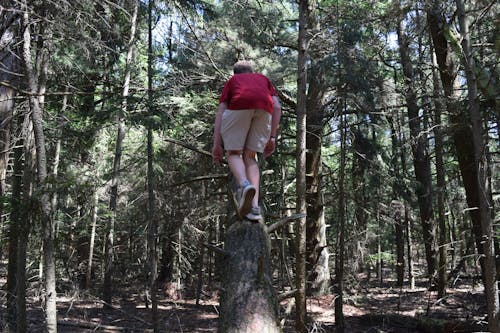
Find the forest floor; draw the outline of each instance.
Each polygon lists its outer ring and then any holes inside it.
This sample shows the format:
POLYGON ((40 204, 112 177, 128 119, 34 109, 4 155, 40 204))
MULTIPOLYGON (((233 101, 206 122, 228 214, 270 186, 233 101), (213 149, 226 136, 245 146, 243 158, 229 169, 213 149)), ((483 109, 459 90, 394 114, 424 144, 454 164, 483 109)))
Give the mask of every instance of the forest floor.
MULTIPOLYGON (((485 320, 486 308, 482 286, 474 286, 468 281, 463 281, 448 291, 447 297, 437 301, 437 293, 419 285, 413 290, 390 287, 393 283, 387 282, 383 285, 360 280, 358 287, 348 291, 344 297, 345 332, 391 333, 470 332, 487 331, 485 320)), ((58 331, 63 333, 100 332, 151 332, 148 325, 151 310, 146 308, 142 294, 130 290, 115 298, 111 309, 105 309, 103 302, 94 296, 74 291, 60 294, 58 300, 58 331)), ((206 293, 197 306, 195 299, 187 297, 179 299, 166 298, 163 294, 159 299, 160 324, 168 332, 217 332, 218 300, 215 294, 210 298, 206 293)), ((334 305, 333 295, 319 297, 309 297, 307 303, 310 332, 335 332, 334 305)), ((38 333, 43 331, 43 313, 41 303, 33 298, 28 298, 28 332, 38 333)), ((281 302, 281 314, 283 331, 287 333, 294 332, 293 298, 281 302)), ((0 298, 0 316, 2 325, 6 320, 5 297, 3 292, 0 298)), ((5 280, 0 277, 0 285, 4 285, 5 280)))

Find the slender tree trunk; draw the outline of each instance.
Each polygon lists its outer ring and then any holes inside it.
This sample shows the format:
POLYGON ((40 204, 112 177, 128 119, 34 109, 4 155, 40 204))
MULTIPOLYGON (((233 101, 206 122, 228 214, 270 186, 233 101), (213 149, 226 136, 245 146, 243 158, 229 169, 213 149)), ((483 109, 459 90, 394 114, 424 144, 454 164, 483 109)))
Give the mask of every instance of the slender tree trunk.
MULTIPOLYGON (((158 308, 157 293, 158 288, 157 284, 158 270, 157 232, 158 227, 154 212, 155 200, 154 186, 153 151, 153 133, 152 124, 148 122, 147 135, 147 177, 148 199, 148 250, 150 274, 150 292, 152 304, 152 318, 154 333, 159 332, 158 308)), ((152 119, 153 113, 153 68, 152 19, 154 0, 149 0, 148 3, 148 114, 152 119)))
POLYGON ((437 64, 435 54, 432 49, 431 51, 433 62, 432 76, 433 80, 434 106, 434 124, 433 128, 435 145, 435 162, 437 186, 437 200, 439 235, 439 255, 438 278, 438 298, 444 297, 446 293, 447 275, 447 232, 445 212, 445 197, 446 189, 443 154, 443 139, 441 117, 441 113, 444 107, 440 97, 440 92, 438 78, 436 70, 437 64))
MULTIPOLYGON (((406 232, 406 240, 408 271, 408 279, 411 290, 415 289, 415 281, 413 265, 413 254, 412 231, 413 229, 408 206, 407 202, 405 200, 404 204, 404 224, 406 232)), ((401 146, 400 149, 401 171, 402 177, 406 179, 407 172, 406 151, 404 146, 401 146)), ((403 132, 401 129, 401 122, 398 118, 397 124, 398 126, 397 130, 399 142, 406 142, 406 140, 403 132)), ((404 192, 409 192, 405 187, 404 192)), ((409 193, 406 193, 406 197, 409 197, 409 193)))
POLYGON ((38 85, 31 58, 31 44, 30 23, 28 13, 28 7, 25 1, 24 6, 23 22, 24 30, 23 57, 30 95, 29 100, 35 140, 38 178, 39 188, 42 189, 40 201, 41 214, 39 218, 42 222, 44 233, 43 239, 44 241, 43 251, 44 255, 44 274, 45 278, 46 306, 45 310, 46 320, 46 330, 50 333, 57 332, 57 316, 56 301, 57 295, 56 291, 55 258, 54 225, 51 216, 51 209, 49 192, 45 181, 47 177, 47 160, 45 144, 45 137, 43 129, 42 118, 43 110, 37 95, 41 89, 38 85))
POLYGON ((125 66, 125 74, 122 95, 122 104, 117 121, 117 135, 115 148, 115 152, 111 182, 111 190, 109 207, 111 212, 111 216, 107 227, 104 258, 104 264, 103 299, 107 307, 111 305, 113 292, 112 288, 113 264, 114 226, 117 213, 117 207, 118 191, 123 141, 125 134, 125 115, 127 111, 128 100, 130 86, 131 68, 135 41, 137 18, 139 2, 134 0, 134 7, 131 19, 131 27, 125 66))
POLYGON ((429 155, 425 150, 427 146, 427 136, 421 127, 416 93, 413 87, 413 82, 415 78, 409 52, 409 41, 403 29, 403 22, 400 18, 397 29, 399 50, 405 81, 405 95, 407 106, 411 136, 413 160, 415 175, 418 185, 417 192, 425 249, 427 266, 427 270, 431 284, 436 270, 435 259, 436 254, 434 247, 434 231, 432 195, 432 187, 430 163, 429 155))
MULTIPOLYGON (((22 219, 20 215, 22 203, 22 181, 21 176, 23 171, 22 150, 22 134, 21 139, 14 143, 14 162, 11 189, 11 214, 7 231, 8 243, 8 258, 6 300, 7 314, 6 319, 7 329, 16 331, 16 269, 17 263, 18 229, 22 219)), ((8 163, 8 159, 10 151, 11 125, 12 123, 16 135, 16 128, 21 133, 22 116, 18 114, 16 122, 12 121, 16 93, 15 89, 0 85, 0 196, 7 196, 5 179, 8 163)), ((0 16, 4 22, 12 22, 0 36, 0 52, 1 66, 6 70, 0 70, 0 80, 8 83, 14 87, 18 85, 18 81, 12 73, 19 73, 19 48, 15 45, 19 42, 18 21, 17 15, 3 11, 0 16)), ((2 225, 5 207, 3 202, 0 202, 0 225, 2 225)), ((0 248, 0 260, 3 252, 0 248)))
MULTIPOLYGON (((6 306, 7 304, 7 327, 14 332, 17 331, 17 306, 16 302, 18 291, 17 280, 18 254, 19 231, 22 221, 22 212, 27 210, 21 208, 24 203, 22 198, 23 194, 22 189, 22 176, 24 169, 23 153, 24 145, 23 135, 21 138, 15 143, 11 195, 11 204, 12 210, 10 218, 9 231, 8 230, 9 242, 8 251, 9 255, 8 260, 7 285, 6 306)), ((21 128, 23 123, 19 114, 17 123, 21 125, 16 127, 21 128)))
POLYGON ((402 287, 404 282, 404 238, 403 217, 404 211, 401 202, 397 201, 401 197, 400 180, 402 177, 399 169, 398 156, 399 158, 398 150, 403 149, 398 141, 398 135, 397 135, 392 117, 389 117, 389 122, 391 130, 392 158, 392 164, 395 179, 392 186, 392 195, 393 199, 391 203, 391 209, 394 215, 394 221, 396 244, 396 263, 397 285, 398 287, 402 287))
POLYGON ((472 126, 474 153, 474 159, 478 172, 478 176, 476 180, 479 191, 479 213, 481 220, 482 239, 484 251, 485 259, 483 275, 484 275, 484 284, 488 310, 488 325, 491 332, 496 333, 500 332, 500 309, 497 280, 496 279, 496 269, 494 243, 494 237, 492 225, 490 207, 493 207, 489 201, 489 186, 487 176, 487 171, 486 148, 483 138, 483 129, 479 106, 476 78, 474 72, 474 61, 470 44, 469 28, 465 11, 465 6, 462 0, 456 0, 459 23, 462 40, 463 60, 467 81, 468 100, 469 104, 469 110, 472 122, 472 126))
POLYGON ((344 333, 345 325, 343 311, 343 300, 344 278, 344 262, 345 240, 345 202, 344 183, 345 175, 346 153, 346 136, 347 126, 345 121, 344 108, 341 108, 342 111, 340 117, 339 130, 340 128, 340 161, 338 187, 339 194, 338 203, 338 222, 339 220, 338 230, 337 245, 335 263, 335 281, 334 285, 335 299, 334 303, 335 309, 335 320, 336 332, 340 333, 344 333))
POLYGON ((17 271, 16 275, 17 285, 17 332, 22 333, 27 332, 26 299, 26 261, 28 240, 34 213, 32 213, 33 209, 31 205, 34 182, 35 161, 36 157, 34 144, 33 131, 30 120, 28 116, 23 127, 24 146, 23 151, 24 151, 23 176, 22 182, 23 186, 23 200, 22 207, 24 207, 24 211, 19 213, 20 221, 18 230, 19 234, 17 253, 17 271))
MULTIPOLYGON (((299 0, 299 27, 298 44, 299 50, 298 54, 297 107, 296 162, 296 185, 297 197, 296 208, 298 214, 307 214, 306 205, 306 120, 307 114, 306 107, 307 85, 307 62, 308 42, 307 31, 308 33, 307 21, 309 2, 308 0, 299 0)), ((304 333, 307 331, 306 326, 306 227, 306 217, 299 219, 296 223, 296 287, 297 291, 295 299, 296 305, 296 311, 295 330, 299 333, 304 333)))
POLYGON ((94 188, 94 202, 92 212, 92 217, 90 237, 89 246, 89 254, 87 266, 85 285, 85 288, 90 288, 92 276, 93 257, 94 251, 96 231, 98 213, 99 195, 97 188, 94 188))

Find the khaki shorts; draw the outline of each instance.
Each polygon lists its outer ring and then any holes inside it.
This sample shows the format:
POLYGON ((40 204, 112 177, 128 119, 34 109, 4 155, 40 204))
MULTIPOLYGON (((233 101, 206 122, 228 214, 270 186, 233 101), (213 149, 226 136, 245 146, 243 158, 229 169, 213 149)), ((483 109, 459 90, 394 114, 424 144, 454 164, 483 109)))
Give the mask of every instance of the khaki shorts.
POLYGON ((225 151, 232 150, 241 150, 246 149, 262 153, 270 137, 271 129, 271 121, 272 117, 270 113, 263 110, 255 109, 249 109, 245 110, 225 110, 222 116, 221 127, 221 134, 224 144, 225 151))

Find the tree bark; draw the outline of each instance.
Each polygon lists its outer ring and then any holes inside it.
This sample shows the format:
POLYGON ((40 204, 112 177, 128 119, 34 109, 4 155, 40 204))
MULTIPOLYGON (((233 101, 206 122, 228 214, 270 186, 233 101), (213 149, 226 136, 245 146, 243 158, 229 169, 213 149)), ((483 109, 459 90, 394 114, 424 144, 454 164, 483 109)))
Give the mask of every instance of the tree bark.
MULTIPOLYGON (((15 331, 16 329, 16 276, 18 237, 19 234, 18 229, 22 220, 20 215, 22 204, 22 181, 21 177, 23 170, 22 149, 22 135, 14 149, 14 161, 11 192, 11 214, 8 229, 8 255, 6 307, 7 305, 7 327, 15 331)), ((6 184, 5 180, 10 149, 11 126, 14 107, 14 98, 17 92, 12 88, 0 86, 0 196, 6 196, 6 184)), ((19 39, 17 29, 13 28, 17 25, 9 25, 6 29, 0 36, 0 43, 3 47, 0 50, 0 57, 2 66, 6 71, 0 70, 0 81, 3 81, 14 87, 18 84, 15 76, 9 73, 17 73, 19 69, 19 58, 15 55, 20 53, 17 48, 14 46, 19 39)), ((1 18, 6 22, 18 20, 12 13, 1 13, 1 18)), ((5 207, 3 201, 0 204, 0 224, 2 224, 5 207)), ((18 129, 22 127, 22 116, 18 115, 18 129)), ((0 259, 2 256, 2 250, 0 250, 0 259)))
MULTIPOLYGON (((30 93, 29 99, 36 149, 36 162, 38 177, 38 187, 41 189, 40 206, 41 213, 39 217, 42 223, 43 231, 43 253, 45 285, 45 310, 46 328, 47 332, 52 333, 57 332, 57 316, 56 301, 57 297, 56 288, 55 242, 54 237, 54 224, 51 215, 51 206, 48 185, 45 181, 48 175, 47 170, 47 159, 42 117, 43 111, 39 98, 39 92, 45 89, 38 86, 38 82, 31 58, 31 39, 29 13, 26 0, 23 5, 23 25, 24 29, 23 40, 23 58, 26 76, 30 93)), ((40 67, 46 68, 43 62, 38 69, 41 76, 40 67)), ((38 52, 44 52, 41 48, 38 52)))
POLYGON ((466 194, 466 198, 472 225, 472 229, 474 236, 477 250, 480 255, 480 262, 483 273, 485 271, 484 262, 484 252, 482 234, 481 218, 479 209, 480 205, 480 190, 478 182, 479 172, 475 161, 473 141, 463 139, 473 137, 472 129, 469 125, 470 119, 460 106, 458 100, 454 87, 456 73, 455 66, 452 60, 450 46, 445 36, 446 19, 441 11, 439 2, 434 1, 431 5, 427 12, 427 20, 437 61, 439 68, 439 73, 447 109, 451 123, 452 136, 459 164, 460 171, 466 194))
POLYGON ((32 124, 27 116, 22 129, 23 133, 22 136, 24 139, 23 146, 24 156, 22 184, 22 206, 25 210, 18 214, 19 221, 18 228, 19 236, 17 250, 17 271, 16 275, 17 285, 17 332, 22 333, 27 332, 26 299, 26 261, 28 240, 33 218, 32 198, 34 181, 36 153, 35 152, 32 124))
POLYGON ((396 243, 396 264, 397 286, 402 288, 404 281, 404 269, 405 265, 404 258, 404 225, 403 221, 404 217, 404 205, 398 200, 401 196, 402 192, 399 181, 402 177, 399 167, 399 162, 398 164, 399 156, 398 151, 402 148, 397 135, 392 117, 388 118, 391 130, 392 159, 391 159, 394 175, 394 179, 392 187, 392 195, 393 199, 391 203, 391 209, 393 212, 396 243))
POLYGON ((270 268, 270 241, 266 226, 261 223, 254 223, 247 220, 234 222, 227 230, 225 240, 225 269, 222 284, 224 288, 221 295, 220 304, 219 333, 232 332, 236 333, 273 332, 281 332, 278 320, 278 302, 272 284, 272 278, 270 268))
MULTIPOLYGON (((147 177, 148 199, 148 209, 147 213, 148 225, 148 250, 150 277, 149 284, 152 306, 152 325, 155 333, 159 332, 158 303, 157 297, 158 287, 158 260, 157 237, 158 224, 154 213, 155 201, 154 185, 153 152, 153 131, 151 122, 148 122, 147 131, 147 177)), ((152 25, 154 0, 148 0, 148 55, 147 59, 148 71, 148 114, 152 119, 153 113, 153 53, 153 36, 152 25)))
POLYGON ((434 105, 434 124, 433 128, 435 144, 435 160, 437 191, 437 203, 438 215, 437 215, 439 231, 439 250, 438 283, 438 298, 444 297, 446 293, 447 277, 447 231, 445 211, 445 198, 446 188, 444 164, 443 149, 443 134, 441 119, 441 113, 444 108, 444 106, 440 97, 440 92, 437 74, 436 70, 433 68, 437 68, 437 63, 435 54, 431 48, 431 54, 433 61, 432 77, 433 81, 434 105))
POLYGON ((403 20, 399 19, 397 30, 399 50, 405 81, 405 95, 408 113, 410 132, 411 136, 413 160, 415 176, 418 183, 416 193, 417 193, 425 250, 427 266, 427 271, 431 284, 436 270, 435 259, 436 255, 434 247, 434 229, 432 195, 432 186, 430 162, 429 155, 426 151, 427 145, 427 135, 422 130, 416 93, 413 87, 413 82, 415 78, 409 52, 409 41, 403 29, 403 20))
POLYGON ((486 145, 484 144, 482 123, 478 98, 476 78, 474 72, 474 61, 471 48, 468 22, 465 11, 465 6, 462 0, 456 0, 461 37, 462 37, 463 63, 465 70, 467 82, 468 100, 469 111, 472 122, 472 126, 474 153, 474 160, 478 173, 476 181, 479 192, 479 213, 481 221, 482 240, 485 258, 483 276, 488 312, 488 327, 492 333, 500 333, 500 309, 497 280, 496 277, 496 268, 494 244, 494 238, 490 208, 492 205, 489 201, 489 187, 487 173, 486 145))
MULTIPOLYGON (((7 313, 7 326, 10 330, 17 331, 17 310, 16 300, 18 292, 17 281, 18 253, 19 231, 22 220, 22 216, 21 212, 26 210, 21 208, 24 203, 22 198, 23 194, 22 176, 24 169, 23 153, 24 141, 22 136, 16 143, 14 150, 14 159, 11 194, 11 205, 12 209, 9 226, 8 237, 9 241, 8 252, 7 291, 6 299, 7 313)), ((16 127, 22 127, 22 122, 20 115, 17 121, 21 126, 16 127)))
MULTIPOLYGON (((297 84, 297 102, 296 164, 296 210, 298 214, 307 214, 306 203, 306 124, 307 112, 306 108, 307 98, 307 73, 308 31, 307 20, 309 9, 309 0, 299 0, 299 23, 298 46, 298 54, 297 69, 298 73, 297 84)), ((305 216, 296 222, 296 286, 297 292, 295 296, 296 313, 295 324, 295 328, 296 332, 301 333, 306 332, 306 243, 306 226, 307 220, 305 216)))
POLYGON ((334 285, 335 299, 334 303, 335 309, 335 320, 336 332, 343 333, 345 329, 345 325, 343 311, 343 300, 344 278, 344 262, 345 240, 345 200, 344 185, 345 173, 346 151, 346 127, 345 116, 343 113, 344 109, 342 106, 339 125, 340 135, 340 153, 339 172, 338 189, 339 193, 338 202, 338 230, 337 245, 335 263, 335 280, 334 285))

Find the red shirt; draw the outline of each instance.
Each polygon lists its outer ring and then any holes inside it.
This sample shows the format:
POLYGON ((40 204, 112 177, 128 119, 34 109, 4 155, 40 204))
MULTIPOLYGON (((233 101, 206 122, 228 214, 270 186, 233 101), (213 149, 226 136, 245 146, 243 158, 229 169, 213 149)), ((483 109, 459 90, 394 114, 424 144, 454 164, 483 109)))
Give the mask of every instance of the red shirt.
POLYGON ((219 102, 226 102, 229 110, 257 109, 261 109, 273 114, 273 103, 272 96, 277 96, 275 89, 267 77, 258 73, 242 73, 233 75, 226 83, 224 87, 219 102))

